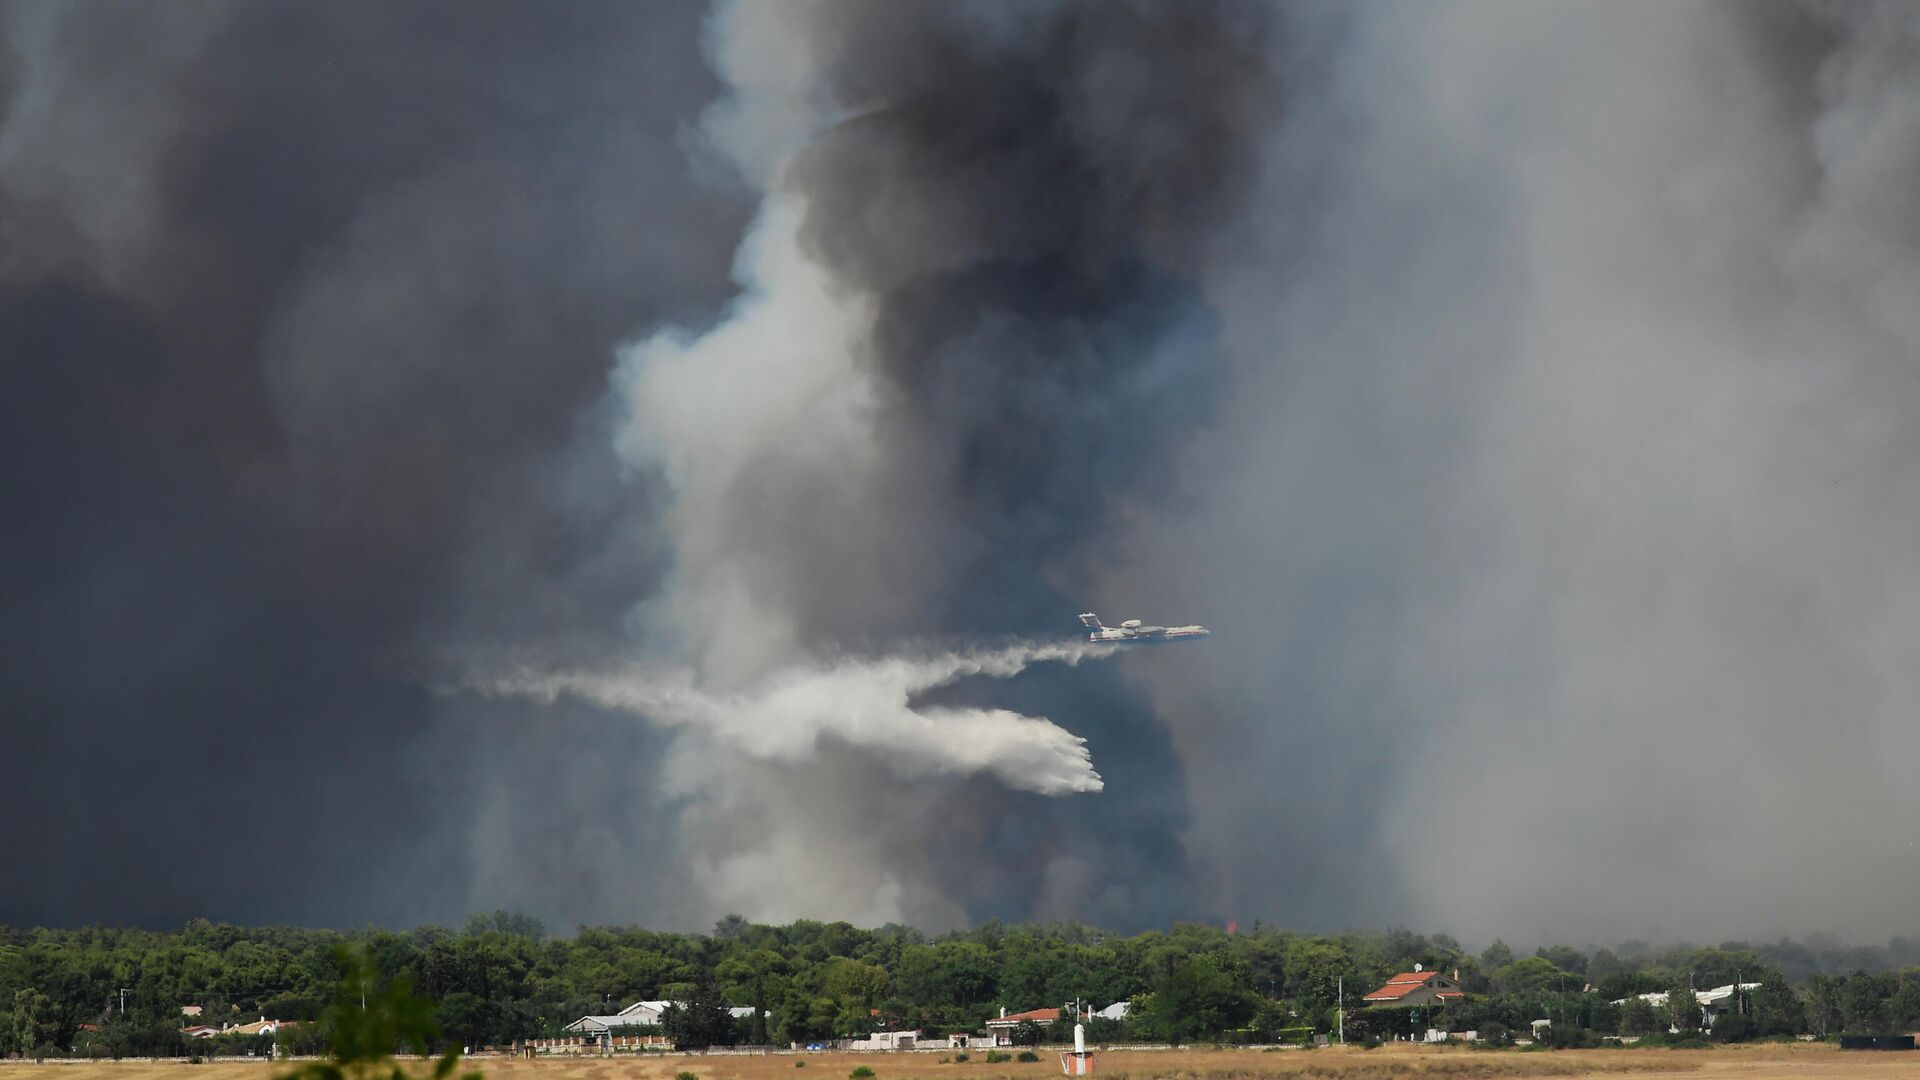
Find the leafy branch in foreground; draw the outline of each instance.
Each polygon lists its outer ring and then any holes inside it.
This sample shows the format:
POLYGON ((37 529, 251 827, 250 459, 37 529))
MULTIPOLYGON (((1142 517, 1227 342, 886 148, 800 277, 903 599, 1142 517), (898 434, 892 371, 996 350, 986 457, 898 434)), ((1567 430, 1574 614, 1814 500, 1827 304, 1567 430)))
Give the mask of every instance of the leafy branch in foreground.
MULTIPOLYGON (((328 1058, 304 1064, 279 1076, 275 1080, 417 1080, 394 1056, 403 1048, 423 1057, 440 1034, 433 1017, 435 1004, 413 994, 411 974, 403 973, 383 983, 377 966, 364 950, 342 946, 335 947, 334 958, 341 973, 332 1001, 320 1018, 321 1030, 331 1048, 328 1058)), ((459 1047, 451 1044, 424 1075, 434 1080, 451 1080, 458 1066, 459 1047)), ((458 1080, 482 1080, 479 1070, 464 1073, 458 1080)))

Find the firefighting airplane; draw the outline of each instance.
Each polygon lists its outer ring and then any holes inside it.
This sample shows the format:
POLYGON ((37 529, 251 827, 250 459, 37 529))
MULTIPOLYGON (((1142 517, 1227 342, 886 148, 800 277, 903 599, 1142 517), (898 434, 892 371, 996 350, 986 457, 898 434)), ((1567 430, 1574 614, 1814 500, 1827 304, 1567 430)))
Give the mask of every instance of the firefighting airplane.
POLYGON ((1080 613, 1079 618, 1088 631, 1088 641, 1096 643, 1141 644, 1196 640, 1208 637, 1211 632, 1203 626, 1195 625, 1168 627, 1143 625, 1139 619, 1125 620, 1117 627, 1106 627, 1095 613, 1080 613))

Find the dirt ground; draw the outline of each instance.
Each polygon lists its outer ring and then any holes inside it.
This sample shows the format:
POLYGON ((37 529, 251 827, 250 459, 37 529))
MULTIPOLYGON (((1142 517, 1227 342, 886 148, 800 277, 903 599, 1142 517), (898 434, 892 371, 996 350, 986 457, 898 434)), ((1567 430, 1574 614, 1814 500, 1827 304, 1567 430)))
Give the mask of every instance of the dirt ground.
MULTIPOLYGON (((1114 1052, 1097 1057, 1094 1074, 1098 1080, 1456 1080, 1623 1076, 1638 1080, 1677 1076, 1697 1080, 1783 1080, 1787 1078, 1866 1080, 1920 1075, 1920 1053, 1844 1051, 1828 1046, 1802 1044, 1725 1047, 1708 1050, 1623 1049, 1535 1052, 1392 1045, 1372 1050, 1334 1047, 1309 1051, 1204 1050, 1114 1052)), ((845 1080, 857 1065, 872 1068, 876 1080, 1045 1080, 1062 1075, 1056 1055, 1044 1051, 1040 1063, 989 1063, 976 1051, 966 1063, 941 1063, 939 1053, 884 1054, 819 1053, 758 1056, 653 1055, 604 1059, 595 1057, 525 1060, 479 1056, 463 1064, 481 1070, 489 1080, 674 1080, 679 1072, 691 1072, 700 1080, 845 1080)), ((251 1061, 189 1065, 182 1062, 49 1062, 42 1065, 0 1061, 0 1080, 268 1080, 287 1066, 251 1061)))

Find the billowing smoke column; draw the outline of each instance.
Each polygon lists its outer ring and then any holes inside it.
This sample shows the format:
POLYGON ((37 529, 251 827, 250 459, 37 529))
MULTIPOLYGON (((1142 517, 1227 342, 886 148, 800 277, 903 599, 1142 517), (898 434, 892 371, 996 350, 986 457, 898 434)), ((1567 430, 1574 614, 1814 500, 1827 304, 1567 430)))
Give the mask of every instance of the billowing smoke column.
POLYGON ((1216 632, 1202 661, 1155 672, 1160 700, 1202 704, 1175 736, 1194 783, 1192 853, 1222 906, 1338 922, 1432 922, 1474 939, 1730 938, 1832 930, 1851 936, 1914 933, 1899 900, 1920 886, 1910 833, 1920 793, 1900 764, 1919 702, 1920 591, 1911 542, 1920 521, 1920 402, 1914 383, 1920 336, 1920 23, 1909 5, 1465 3, 1368 6, 1327 31, 1335 63, 1269 150, 1259 206, 1315 194, 1312 229, 1248 227, 1236 266, 1212 280, 1234 369, 1232 402, 1185 463, 1197 504, 1183 521, 1142 520, 1141 561, 1120 576, 1159 602, 1198 605, 1216 632), (1287 857, 1242 858, 1253 835, 1287 857), (1276 266, 1311 266, 1276 294, 1276 266))
POLYGON ((0 561, 9 568, 0 624, 0 759, 20 764, 0 795, 1 923, 180 922, 192 916, 341 925, 458 922, 493 896, 537 907, 554 920, 632 918, 638 905, 690 919, 637 875, 602 874, 610 836, 653 835, 624 817, 651 736, 627 721, 564 710, 538 728, 519 711, 433 698, 422 681, 444 657, 525 646, 579 663, 620 644, 623 614, 657 584, 665 553, 649 540, 654 491, 624 484, 598 405, 611 354, 637 327, 714 312, 730 293, 726 270, 752 202, 690 168, 677 136, 722 89, 698 51, 703 6, 585 2, 538 15, 493 0, 359 9, 203 0, 139 9, 84 1, 0 4, 0 561), (180 873, 179 837, 280 837, 180 873), (499 882, 539 881, 540 895, 506 895, 499 882), (582 761, 580 743, 618 761, 582 761))
POLYGON ((950 926, 986 917, 1073 916, 1129 928, 1209 914, 1321 927, 1397 921, 1482 938, 1911 933, 1919 791, 1904 766, 1920 692, 1914 356, 1920 355, 1920 32, 1908 4, 1521 2, 1295 4, 572 3, 531 17, 522 5, 103 4, 0 4, 0 604, 0 759, 32 762, 0 784, 1 922, 457 922, 475 908, 698 928, 726 910, 950 926), (1085 609, 1213 627, 1205 646, 1064 662, 1040 649, 1085 609), (298 837, 181 873, 182 836, 298 837), (428 691, 477 674, 490 693, 428 691))
MULTIPOLYGON (((881 3, 730 7, 714 30, 736 97, 712 114, 709 127, 766 196, 738 269, 745 292, 720 325, 700 336, 664 331, 628 350, 618 380, 630 420, 620 443, 631 464, 665 479, 675 560, 664 592, 641 611, 645 641, 675 647, 701 687, 692 703, 628 675, 621 694, 598 675, 570 688, 686 725, 674 771, 690 778, 691 856, 716 901, 757 916, 850 910, 935 925, 997 913, 1136 919, 1143 909, 1190 911, 1176 836, 1184 797, 1158 720, 1107 669, 1034 667, 1007 686, 905 696, 893 661, 845 663, 801 678, 816 703, 750 686, 837 649, 885 657, 915 637, 1071 633, 1089 568, 1113 556, 1105 540, 1116 500, 1151 487, 1168 450, 1211 410, 1217 389, 1211 318, 1194 278, 1252 174, 1250 129, 1263 82, 1264 11, 1195 11, 1176 5, 1002 8, 881 3), (811 838, 844 814, 839 790, 815 791, 742 746, 817 733, 840 741, 833 770, 874 803, 940 806, 937 840, 916 817, 862 814, 863 856, 836 859, 830 881, 818 872, 811 838), (1112 761, 1129 779, 1125 799, 1065 806, 932 779, 937 772, 986 771, 1013 787, 1046 794, 1098 789, 1089 769, 1060 758, 1062 731, 1004 710, 1012 703, 1085 735, 1101 770, 1112 761), (1094 839, 1070 823, 1101 818, 1094 839)), ((954 680, 945 673, 904 689, 931 691, 954 680)))

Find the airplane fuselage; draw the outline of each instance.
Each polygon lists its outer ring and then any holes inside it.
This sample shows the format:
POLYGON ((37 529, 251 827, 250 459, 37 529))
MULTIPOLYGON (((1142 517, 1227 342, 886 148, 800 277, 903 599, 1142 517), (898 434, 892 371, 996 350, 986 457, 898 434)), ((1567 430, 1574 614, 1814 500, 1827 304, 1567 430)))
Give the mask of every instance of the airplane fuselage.
POLYGON ((1196 641, 1210 636, 1210 630, 1200 625, 1169 627, 1144 625, 1138 620, 1127 620, 1117 627, 1109 627, 1100 622, 1097 615, 1085 613, 1079 617, 1088 630, 1088 641, 1092 643, 1135 644, 1169 643, 1179 641, 1196 641))

